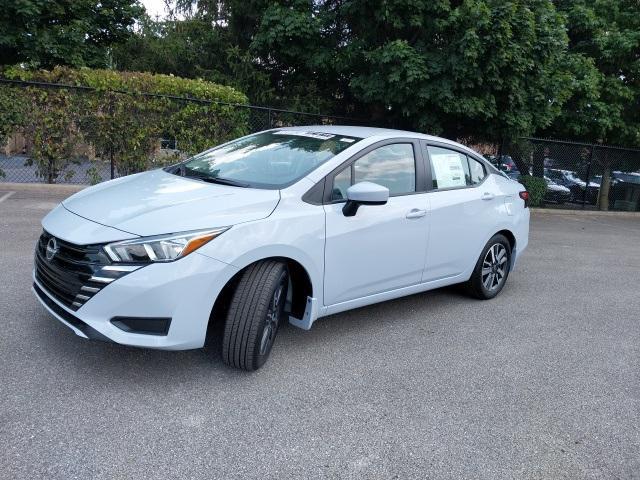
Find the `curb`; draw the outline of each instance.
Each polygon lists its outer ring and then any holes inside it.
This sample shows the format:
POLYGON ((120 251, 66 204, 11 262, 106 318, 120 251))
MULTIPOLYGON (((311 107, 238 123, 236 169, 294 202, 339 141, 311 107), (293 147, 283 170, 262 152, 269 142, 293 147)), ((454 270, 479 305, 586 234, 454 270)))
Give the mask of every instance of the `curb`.
POLYGON ((0 181, 0 190, 21 191, 45 191, 65 193, 74 193, 88 187, 90 185, 64 184, 54 184, 32 183, 25 183, 3 182, 0 181))
POLYGON ((531 213, 537 215, 562 215, 585 216, 623 217, 628 218, 640 218, 640 212, 616 211, 583 210, 553 209, 531 208, 531 213))

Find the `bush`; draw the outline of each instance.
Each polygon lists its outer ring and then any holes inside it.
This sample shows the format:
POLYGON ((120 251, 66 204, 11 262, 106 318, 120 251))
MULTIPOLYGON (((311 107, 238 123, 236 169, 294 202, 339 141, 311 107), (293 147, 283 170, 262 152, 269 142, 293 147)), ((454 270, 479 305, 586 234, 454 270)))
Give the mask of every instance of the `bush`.
MULTIPOLYGON (((13 130, 23 131, 34 144, 30 161, 35 164, 38 175, 52 184, 59 175, 73 176, 71 154, 74 146, 82 143, 92 145, 99 160, 114 161, 119 175, 142 171, 162 163, 155 155, 160 137, 174 137, 183 157, 248 132, 248 112, 243 108, 232 107, 226 104, 247 104, 247 97, 233 88, 201 80, 185 79, 173 76, 144 73, 57 67, 51 71, 29 71, 14 66, 3 72, 5 78, 73 85, 80 88, 0 87, 0 106, 10 103, 20 109, 21 114, 12 114, 13 130), (197 99, 201 101, 188 101, 183 98, 197 99)), ((92 183, 98 179, 93 168, 92 183)), ((175 157, 164 161, 174 161, 175 157)))
POLYGON ((524 185, 528 192, 529 192, 530 200, 529 202, 532 207, 542 206, 544 197, 547 191, 547 184, 544 178, 529 176, 531 175, 519 176, 519 182, 524 185))

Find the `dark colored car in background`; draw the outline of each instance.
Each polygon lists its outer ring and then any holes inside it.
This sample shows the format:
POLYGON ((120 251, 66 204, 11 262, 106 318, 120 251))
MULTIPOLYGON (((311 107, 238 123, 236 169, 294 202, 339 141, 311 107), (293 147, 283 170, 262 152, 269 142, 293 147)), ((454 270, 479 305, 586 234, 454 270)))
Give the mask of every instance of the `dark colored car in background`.
POLYGON ((571 201, 573 197, 570 189, 562 185, 556 183, 548 177, 544 177, 547 184, 547 191, 544 197, 544 202, 550 202, 559 204, 563 204, 571 201))
POLYGON ((549 168, 544 169, 545 176, 555 183, 569 189, 571 193, 571 201, 581 202, 584 198, 588 204, 596 205, 600 184, 592 181, 588 184, 583 180, 573 171, 549 168), (586 198, 585 195, 585 189, 586 191, 586 198))

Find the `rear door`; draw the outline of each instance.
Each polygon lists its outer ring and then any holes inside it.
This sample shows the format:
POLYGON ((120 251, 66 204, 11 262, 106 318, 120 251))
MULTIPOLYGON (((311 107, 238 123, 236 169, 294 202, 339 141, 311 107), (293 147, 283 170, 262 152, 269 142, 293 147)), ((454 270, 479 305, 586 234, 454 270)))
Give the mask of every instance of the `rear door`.
POLYGON ((463 150, 444 144, 422 142, 423 151, 427 159, 427 177, 430 184, 429 197, 431 223, 429 241, 423 281, 432 281, 459 275, 474 265, 481 250, 490 235, 500 209, 504 207, 504 198, 500 197, 484 163, 470 156, 463 150))
POLYGON ((429 219, 424 166, 421 155, 419 142, 412 139, 396 139, 376 144, 366 149, 327 177, 325 181, 325 199, 326 227, 324 299, 327 306, 420 283, 425 262, 429 219), (390 188, 390 197, 386 205, 361 206, 355 216, 346 217, 342 212, 346 199, 346 191, 349 186, 360 181, 370 181, 390 188))

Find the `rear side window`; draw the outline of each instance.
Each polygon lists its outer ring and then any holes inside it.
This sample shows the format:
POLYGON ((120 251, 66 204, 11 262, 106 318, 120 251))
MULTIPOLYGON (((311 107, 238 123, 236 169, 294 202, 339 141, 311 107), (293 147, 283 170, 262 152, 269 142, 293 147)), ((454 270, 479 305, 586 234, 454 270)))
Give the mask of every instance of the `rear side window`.
POLYGON ((355 183, 366 181, 372 182, 387 187, 391 196, 396 196, 416 192, 416 166, 413 145, 409 143, 400 143, 382 146, 366 154, 344 169, 334 177, 332 192, 332 201, 346 200, 346 189, 355 183))
POLYGON ((486 169, 482 163, 470 157, 467 157, 469 165, 471 184, 474 185, 481 183, 486 176, 486 169))
POLYGON ((434 146, 428 146, 433 183, 433 188, 438 189, 464 187, 470 185, 470 173, 466 155, 460 153, 456 151, 434 146))
POLYGON ((480 162, 464 154, 457 151, 435 146, 428 146, 433 184, 433 189, 457 188, 477 185, 482 182, 487 175, 485 166, 480 162))

